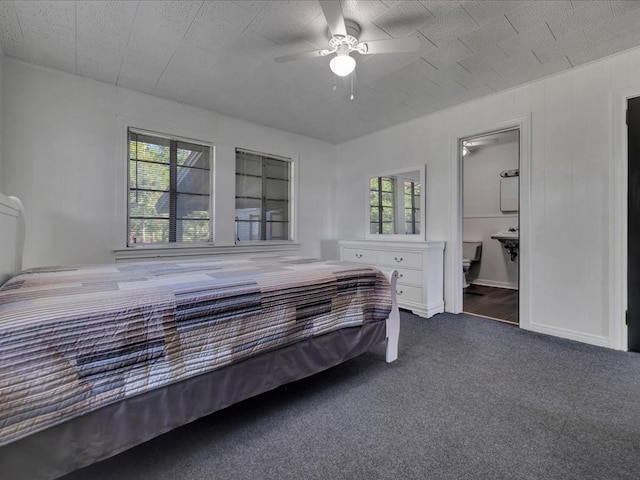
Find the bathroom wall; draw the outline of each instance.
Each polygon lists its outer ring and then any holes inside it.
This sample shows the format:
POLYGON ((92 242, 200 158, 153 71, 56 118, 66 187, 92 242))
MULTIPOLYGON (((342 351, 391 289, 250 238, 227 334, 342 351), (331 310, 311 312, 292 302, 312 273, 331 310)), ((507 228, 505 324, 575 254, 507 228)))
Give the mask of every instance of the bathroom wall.
POLYGON ((518 151, 519 145, 517 141, 511 141, 507 143, 490 144, 473 148, 463 160, 463 239, 471 241, 481 240, 483 245, 481 261, 471 265, 469 278, 472 283, 492 286, 518 289, 518 261, 511 261, 509 256, 499 241, 491 238, 491 234, 511 228, 518 228, 518 213, 503 213, 500 209, 500 172, 519 168, 518 151))

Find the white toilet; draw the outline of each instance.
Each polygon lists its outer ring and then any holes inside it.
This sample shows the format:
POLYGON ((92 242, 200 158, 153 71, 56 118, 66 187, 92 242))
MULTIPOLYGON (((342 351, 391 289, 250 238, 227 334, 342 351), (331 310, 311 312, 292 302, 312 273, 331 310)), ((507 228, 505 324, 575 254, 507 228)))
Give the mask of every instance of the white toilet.
POLYGON ((472 262, 476 262, 480 260, 481 256, 482 248, 482 241, 463 241, 463 267, 464 277, 463 281, 464 283, 463 288, 467 288, 469 286, 468 277, 469 269, 472 262))

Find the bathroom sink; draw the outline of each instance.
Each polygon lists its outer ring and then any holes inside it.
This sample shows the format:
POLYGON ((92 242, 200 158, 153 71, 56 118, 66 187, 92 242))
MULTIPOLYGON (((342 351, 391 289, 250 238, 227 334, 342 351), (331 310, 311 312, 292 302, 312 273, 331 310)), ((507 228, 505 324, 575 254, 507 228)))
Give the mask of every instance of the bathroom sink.
POLYGON ((514 229, 510 229, 505 231, 500 231, 496 233, 491 235, 491 238, 499 240, 509 255, 511 260, 514 261, 518 254, 519 240, 519 232, 514 229))
POLYGON ((514 231, 509 230, 505 231, 500 231, 491 235, 491 239, 496 239, 500 241, 518 241, 519 235, 518 231, 514 231))

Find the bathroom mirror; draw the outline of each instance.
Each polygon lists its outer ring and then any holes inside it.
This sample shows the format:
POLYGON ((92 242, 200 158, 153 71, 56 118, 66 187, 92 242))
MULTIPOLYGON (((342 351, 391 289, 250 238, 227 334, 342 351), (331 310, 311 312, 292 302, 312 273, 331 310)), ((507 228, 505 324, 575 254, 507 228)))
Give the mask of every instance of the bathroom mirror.
POLYGON ((380 240, 397 240, 420 241, 426 238, 424 233, 425 215, 424 187, 425 183, 425 166, 417 166, 404 169, 384 172, 368 178, 367 188, 368 186, 367 233, 366 238, 380 240))

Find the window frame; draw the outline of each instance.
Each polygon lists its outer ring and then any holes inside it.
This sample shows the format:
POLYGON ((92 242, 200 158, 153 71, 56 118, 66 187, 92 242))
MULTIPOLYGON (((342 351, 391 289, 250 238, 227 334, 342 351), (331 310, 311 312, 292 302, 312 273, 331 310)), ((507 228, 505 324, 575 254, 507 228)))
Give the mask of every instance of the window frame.
MULTIPOLYGON (((239 147, 234 147, 234 181, 236 181, 238 176, 237 165, 238 153, 245 153, 258 156, 269 159, 284 161, 289 164, 288 192, 288 222, 287 233, 288 239, 270 239, 240 240, 238 237, 238 227, 235 202, 237 199, 237 190, 234 183, 234 242, 235 246, 263 245, 285 245, 296 244, 297 240, 297 203, 298 189, 297 158, 294 156, 287 156, 263 152, 247 148, 239 147)), ((261 181, 263 185, 265 180, 264 175, 261 175, 261 181)), ((265 219, 262 219, 262 223, 265 224, 265 219)))
POLYGON ((127 126, 125 134, 126 138, 126 172, 125 195, 126 214, 125 221, 125 244, 127 248, 146 249, 173 249, 177 248, 182 249, 207 247, 214 245, 215 241, 215 149, 215 145, 210 142, 187 137, 139 128, 131 126, 127 126), (170 142, 181 142, 209 148, 209 200, 208 204, 209 212, 209 241, 196 241, 192 242, 176 241, 145 243, 131 243, 130 229, 131 211, 129 198, 131 177, 130 172, 131 153, 130 149, 131 133, 166 140, 170 142))

